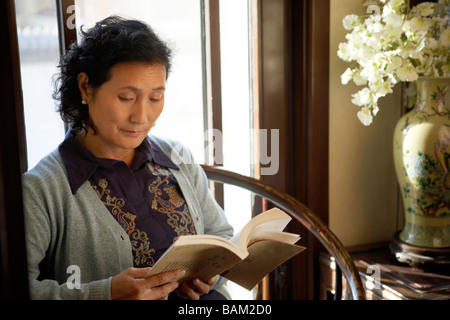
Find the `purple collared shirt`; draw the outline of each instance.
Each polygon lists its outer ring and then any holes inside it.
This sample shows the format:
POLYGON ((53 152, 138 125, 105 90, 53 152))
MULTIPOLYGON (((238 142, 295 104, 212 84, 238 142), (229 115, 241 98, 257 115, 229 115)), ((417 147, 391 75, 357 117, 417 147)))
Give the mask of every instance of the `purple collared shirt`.
POLYGON ((136 155, 131 167, 122 161, 97 158, 79 142, 73 134, 69 131, 59 149, 67 168, 72 191, 74 195, 82 184, 88 180, 93 189, 116 221, 122 226, 129 236, 132 246, 134 267, 151 267, 176 239, 182 235, 197 234, 188 207, 177 182, 169 169, 179 169, 148 136, 137 149, 136 155))

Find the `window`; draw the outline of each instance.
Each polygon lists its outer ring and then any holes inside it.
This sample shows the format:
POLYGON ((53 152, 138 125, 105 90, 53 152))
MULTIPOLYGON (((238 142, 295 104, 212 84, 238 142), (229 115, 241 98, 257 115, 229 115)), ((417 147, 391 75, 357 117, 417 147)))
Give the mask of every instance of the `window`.
POLYGON ((57 17, 56 12, 56 2, 52 0, 37 1, 31 0, 15 0, 21 65, 22 83, 28 155, 28 167, 33 168, 39 160, 58 147, 64 136, 64 125, 59 115, 56 111, 56 106, 52 98, 53 89, 52 78, 56 72, 60 53, 59 46, 57 17))
MULTIPOLYGON (((173 69, 168 81, 165 110, 152 131, 153 134, 166 136, 181 142, 190 148, 198 162, 211 164, 211 148, 219 147, 224 157, 215 162, 227 169, 246 175, 252 175, 252 116, 250 69, 250 38, 249 4, 253 1, 233 0, 89 0, 60 1, 61 8, 57 7, 57 1, 16 0, 24 97, 29 169, 42 158, 57 147, 64 138, 64 125, 55 109, 55 103, 52 99, 53 87, 52 77, 58 72, 57 68, 60 52, 60 41, 58 31, 58 9, 66 14, 64 24, 66 40, 75 40, 74 28, 90 28, 97 22, 111 15, 142 20, 148 23, 174 50, 173 69), (208 59, 215 60, 214 71, 208 80, 208 59), (213 132, 219 145, 208 143, 208 133, 213 132), (215 99, 214 113, 208 114, 208 103, 215 99), (216 41, 213 49, 208 41, 216 41), (213 24, 217 27, 206 31, 213 24), (212 116, 212 121, 207 121, 208 116, 212 116), (205 25, 206 18, 211 20, 205 25), (211 92, 211 86, 217 90, 211 92)), ((223 204, 230 222, 236 229, 240 229, 251 217, 252 197, 250 193, 231 186, 225 186, 223 190, 223 204)), ((233 295, 240 299, 251 299, 252 294, 232 284, 233 295)))
MULTIPOLYGON (((215 142, 224 142, 218 145, 214 142, 214 147, 220 148, 223 153, 223 159, 215 159, 227 169, 247 175, 251 175, 251 145, 251 114, 249 70, 249 7, 247 1, 237 0, 214 1, 214 9, 210 2, 195 0, 130 0, 125 2, 118 0, 75 0, 77 27, 84 25, 88 28, 109 15, 118 15, 128 18, 140 19, 148 23, 162 38, 170 43, 174 50, 174 67, 167 85, 166 105, 163 113, 152 133, 169 137, 181 142, 190 148, 199 163, 211 163, 208 148, 214 148, 208 142, 208 132, 214 129, 215 142), (204 19, 214 10, 215 17, 220 19, 220 32, 209 37, 220 37, 220 51, 212 47, 205 35, 211 30, 201 30, 206 26, 204 19), (216 117, 212 122, 204 121, 208 116, 208 92, 212 92, 208 86, 213 86, 220 89, 220 109, 215 108, 212 117, 216 117), (208 54, 220 54, 220 62, 211 68, 216 68, 213 77, 220 74, 208 83, 207 74, 208 54), (213 123, 219 123, 220 128, 213 127, 213 123), (205 52, 206 47, 216 52, 205 52)), ((251 194, 235 187, 225 186, 223 191, 224 205, 228 218, 235 229, 239 229, 251 218, 251 194)), ((230 285, 234 296, 243 299, 251 298, 251 294, 234 285, 230 285)), ((210 20, 211 24, 218 22, 210 20)))
MULTIPOLYGON (((249 20, 248 5, 246 1, 238 0, 220 0, 221 72, 222 102, 222 110, 223 164, 225 169, 246 175, 251 175, 251 120, 250 86, 249 43, 249 20)), ((224 207, 230 222, 237 230, 241 229, 251 216, 252 194, 234 186, 224 185, 224 207)), ((236 295, 242 298, 251 298, 248 293, 235 286, 233 290, 236 295)))
POLYGON ((152 132, 157 135, 163 135, 179 141, 190 147, 198 162, 204 162, 203 125, 203 96, 201 46, 201 29, 200 8, 198 0, 130 0, 126 1, 116 0, 76 0, 75 4, 77 8, 76 20, 77 28, 83 25, 87 28, 91 27, 97 22, 111 15, 117 15, 127 18, 139 19, 149 24, 157 34, 167 41, 174 51, 173 69, 167 84, 167 89, 165 109, 152 132))
MULTIPOLYGON (((250 47, 249 42, 250 38, 249 7, 247 1, 237 0, 220 0, 220 35, 222 111, 223 164, 225 169, 245 175, 251 176, 252 147, 251 143, 252 129, 252 109, 250 85, 250 47)), ((251 217, 252 203, 252 194, 240 188, 228 185, 224 185, 224 208, 230 223, 238 230, 242 228, 251 217)), ((252 294, 236 285, 230 284, 234 296, 240 299, 252 299, 252 294)))

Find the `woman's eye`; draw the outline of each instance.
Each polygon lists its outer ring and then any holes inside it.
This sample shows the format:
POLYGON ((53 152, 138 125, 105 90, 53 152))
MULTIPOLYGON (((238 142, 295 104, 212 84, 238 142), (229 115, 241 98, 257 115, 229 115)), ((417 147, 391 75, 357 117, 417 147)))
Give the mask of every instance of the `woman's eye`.
POLYGON ((119 95, 119 99, 124 102, 128 102, 133 100, 133 98, 120 97, 119 95))
POLYGON ((159 95, 155 97, 151 97, 150 100, 150 101, 154 102, 158 102, 162 99, 163 95, 162 93, 161 95, 159 95))

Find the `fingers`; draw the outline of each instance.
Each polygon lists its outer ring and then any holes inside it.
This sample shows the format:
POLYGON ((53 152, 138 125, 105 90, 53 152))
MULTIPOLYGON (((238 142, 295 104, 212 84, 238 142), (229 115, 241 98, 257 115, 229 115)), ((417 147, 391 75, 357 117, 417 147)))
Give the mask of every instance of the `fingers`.
POLYGON ((163 285, 167 283, 174 282, 181 278, 185 274, 185 270, 173 270, 175 271, 171 271, 163 273, 147 278, 146 280, 149 286, 153 287, 157 287, 163 285))
POLYGON ((176 291, 179 296, 184 299, 195 300, 199 300, 200 298, 200 293, 196 292, 194 285, 191 281, 186 281, 188 282, 183 282, 176 291))
POLYGON ((173 271, 167 272, 159 274, 144 280, 146 283, 147 287, 151 293, 152 298, 162 300, 166 300, 171 292, 177 289, 179 285, 176 281, 182 277, 185 273, 184 270, 175 270, 173 271))
POLYGON ((208 283, 211 287, 215 285, 218 280, 217 277, 215 277, 211 278, 208 282, 208 283))
POLYGON ((184 270, 177 270, 164 273, 146 278, 145 277, 149 270, 149 268, 131 268, 112 278, 111 283, 111 298, 114 299, 152 300, 163 299, 167 299, 168 295, 178 287, 178 281, 184 274, 184 270))
POLYGON ((171 282, 160 286, 151 288, 152 289, 147 290, 147 295, 143 298, 146 300, 167 300, 170 293, 177 289, 179 285, 177 282, 171 282))
POLYGON ((177 290, 177 294, 181 297, 186 299, 195 300, 199 300, 201 296, 209 293, 211 289, 217 281, 217 277, 212 277, 208 282, 204 282, 199 279, 194 279, 190 281, 183 282, 177 290))
POLYGON ((199 279, 195 279, 183 282, 180 286, 177 281, 184 276, 185 272, 181 270, 170 271, 146 278, 149 268, 131 268, 112 278, 111 284, 111 296, 113 299, 158 300, 167 299, 170 293, 175 290, 180 297, 193 300, 199 300, 202 295, 208 294, 217 281, 216 276, 205 282, 199 279))
POLYGON ((147 268, 131 268, 127 270, 134 278, 139 279, 144 278, 151 269, 150 267, 145 267, 147 268))

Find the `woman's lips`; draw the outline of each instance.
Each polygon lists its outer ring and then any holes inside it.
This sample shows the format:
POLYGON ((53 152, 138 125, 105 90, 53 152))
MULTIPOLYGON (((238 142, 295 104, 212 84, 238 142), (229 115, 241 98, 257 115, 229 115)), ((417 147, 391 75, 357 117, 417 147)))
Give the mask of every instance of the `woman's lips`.
POLYGON ((137 137, 141 135, 141 131, 124 130, 123 130, 122 131, 127 135, 133 137, 137 137))

